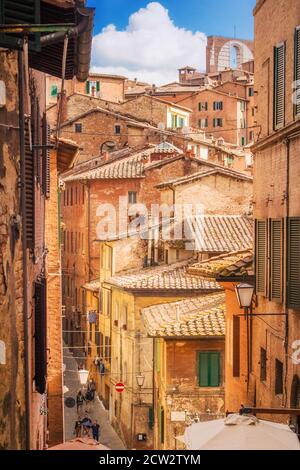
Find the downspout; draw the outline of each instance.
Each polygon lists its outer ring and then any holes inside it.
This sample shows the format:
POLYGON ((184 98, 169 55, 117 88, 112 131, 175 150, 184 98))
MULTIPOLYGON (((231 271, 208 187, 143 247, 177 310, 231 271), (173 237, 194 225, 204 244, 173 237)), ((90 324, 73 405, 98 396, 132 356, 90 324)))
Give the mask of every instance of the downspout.
POLYGON ((30 444, 31 440, 30 431, 31 410, 30 403, 29 356, 29 344, 28 331, 29 327, 28 320, 28 299, 27 258, 26 235, 26 212, 25 189, 25 175, 26 171, 25 164, 25 131, 24 108, 24 71, 23 56, 20 50, 18 53, 19 96, 19 116, 20 138, 20 148, 21 186, 21 206, 22 228, 22 256, 23 278, 23 310, 24 332, 24 353, 25 375, 24 379, 25 383, 25 407, 26 411, 25 434, 26 450, 30 450, 30 444))

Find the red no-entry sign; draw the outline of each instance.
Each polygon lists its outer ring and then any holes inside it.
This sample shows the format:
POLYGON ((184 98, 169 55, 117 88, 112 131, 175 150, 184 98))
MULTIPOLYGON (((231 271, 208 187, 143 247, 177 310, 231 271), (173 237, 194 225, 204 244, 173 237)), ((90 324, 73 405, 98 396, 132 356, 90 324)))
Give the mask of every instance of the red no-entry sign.
POLYGON ((115 386, 115 390, 120 393, 124 391, 125 387, 126 386, 122 383, 117 383, 115 386))

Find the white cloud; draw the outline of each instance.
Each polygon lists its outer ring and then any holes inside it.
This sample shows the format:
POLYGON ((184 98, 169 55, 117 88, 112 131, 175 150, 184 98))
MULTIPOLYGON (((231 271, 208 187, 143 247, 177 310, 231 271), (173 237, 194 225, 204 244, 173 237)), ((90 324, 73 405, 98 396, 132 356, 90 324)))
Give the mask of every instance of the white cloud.
POLYGON ((165 83, 176 80, 178 76, 177 69, 185 65, 189 65, 201 70, 205 70, 206 58, 206 37, 204 33, 198 32, 194 33, 186 29, 177 27, 171 19, 168 11, 159 2, 152 2, 129 17, 128 25, 125 30, 118 31, 113 24, 108 25, 99 34, 94 37, 93 46, 93 56, 92 61, 93 71, 120 74, 159 85, 165 83))

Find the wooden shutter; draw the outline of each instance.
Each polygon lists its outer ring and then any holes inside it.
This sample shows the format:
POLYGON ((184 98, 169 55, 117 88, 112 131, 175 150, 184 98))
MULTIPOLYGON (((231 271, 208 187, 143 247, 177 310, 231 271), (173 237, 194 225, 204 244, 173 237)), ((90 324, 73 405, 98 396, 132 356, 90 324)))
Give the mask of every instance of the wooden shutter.
POLYGON ((86 93, 89 94, 90 94, 90 81, 87 81, 86 84, 86 93))
POLYGON ((256 238, 255 236, 256 242, 255 256, 256 272, 256 292, 259 294, 266 295, 266 284, 267 250, 267 224, 265 220, 257 220, 256 223, 256 238))
POLYGON ((300 115, 300 26, 296 28, 295 33, 295 80, 296 84, 295 89, 296 98, 297 102, 295 104, 295 116, 299 117, 300 115))
POLYGON ((198 374, 199 380, 199 386, 204 387, 208 387, 209 385, 209 377, 208 379, 209 373, 209 357, 208 353, 204 352, 205 353, 199 353, 199 370, 198 374))
POLYGON ((50 144, 50 127, 47 121, 46 115, 44 113, 43 122, 43 156, 42 173, 43 171, 42 178, 42 185, 43 193, 46 198, 50 198, 50 149, 48 148, 50 144))
POLYGON ((35 215, 35 189, 34 166, 34 159, 33 152, 30 148, 30 138, 28 126, 26 123, 25 132, 25 152, 24 156, 25 162, 25 175, 24 188, 25 210, 26 241, 26 247, 32 250, 34 249, 35 235, 34 225, 35 215))
POLYGON ((275 129, 283 127, 285 118, 285 44, 281 44, 274 48, 274 125, 275 129))
POLYGON ((283 260, 282 251, 282 220, 271 220, 270 225, 270 284, 270 296, 271 300, 281 300, 282 296, 282 258, 283 260))
POLYGON ((234 317, 233 315, 233 377, 239 377, 240 375, 240 317, 235 315, 234 317))
POLYGON ((35 283, 35 333, 34 337, 35 343, 35 382, 36 390, 41 394, 45 393, 46 387, 47 365, 47 320, 46 293, 46 279, 44 278, 35 283))
POLYGON ((300 309, 300 217, 296 218, 290 218, 288 221, 288 228, 287 241, 288 245, 287 276, 287 302, 289 308, 300 309))
POLYGON ((100 92, 100 81, 97 81, 96 84, 96 91, 99 92, 100 92))
POLYGON ((208 355, 210 356, 209 367, 209 386, 214 387, 216 387, 220 386, 220 353, 218 352, 212 352, 208 355))

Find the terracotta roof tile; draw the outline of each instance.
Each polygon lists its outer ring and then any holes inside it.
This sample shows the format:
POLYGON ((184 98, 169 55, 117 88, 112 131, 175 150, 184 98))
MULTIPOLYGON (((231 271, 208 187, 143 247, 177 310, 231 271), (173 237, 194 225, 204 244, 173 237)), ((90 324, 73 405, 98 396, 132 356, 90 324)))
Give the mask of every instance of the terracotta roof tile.
POLYGON ((253 276, 254 272, 253 261, 254 259, 252 250, 248 249, 248 250, 239 251, 215 257, 203 262, 192 265, 188 270, 190 274, 213 279, 219 279, 228 277, 232 278, 233 277, 253 276))
POLYGON ((173 291, 172 293, 176 295, 180 292, 188 292, 197 295, 197 292, 219 291, 221 288, 215 280, 210 280, 189 274, 188 269, 192 262, 192 260, 188 260, 182 262, 139 270, 116 275, 109 279, 106 283, 126 290, 141 291, 147 290, 152 292, 157 291, 173 291))
POLYGON ((206 337, 213 336, 225 336, 225 293, 216 293, 175 302, 162 304, 149 307, 142 310, 142 314, 145 326, 149 336, 156 337, 197 337, 202 336, 206 337))

